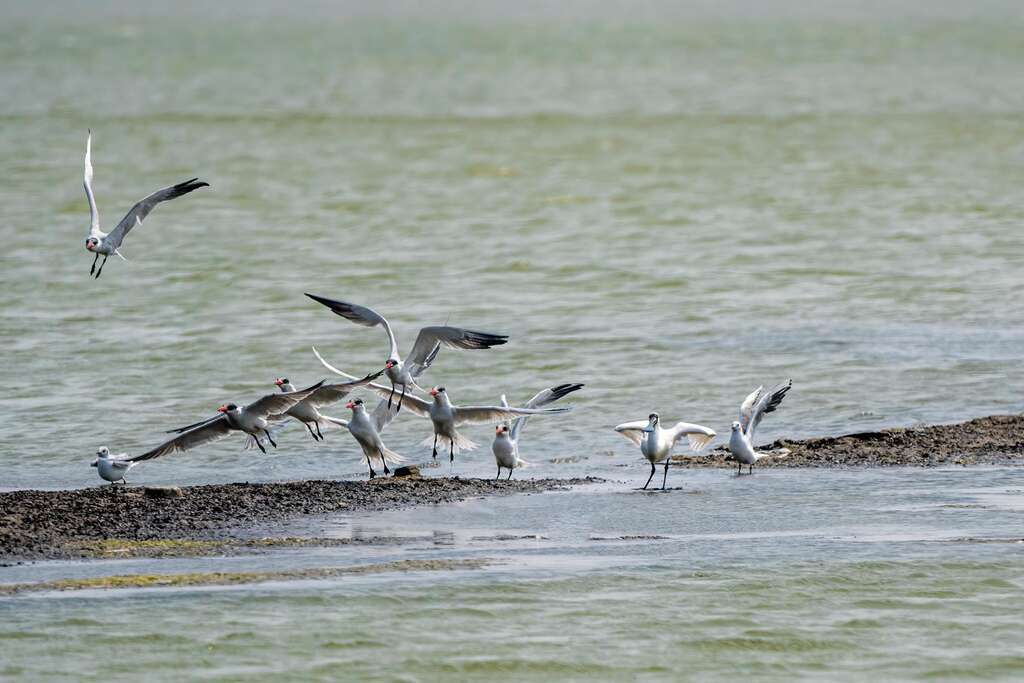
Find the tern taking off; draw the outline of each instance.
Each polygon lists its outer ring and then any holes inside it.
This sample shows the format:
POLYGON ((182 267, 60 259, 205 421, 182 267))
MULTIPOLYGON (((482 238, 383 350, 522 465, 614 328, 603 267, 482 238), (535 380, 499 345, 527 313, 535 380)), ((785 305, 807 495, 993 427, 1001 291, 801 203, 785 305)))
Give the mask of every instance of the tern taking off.
POLYGON ((641 452, 651 463, 650 476, 642 489, 647 488, 656 471, 656 463, 665 461, 662 490, 666 487, 668 469, 671 459, 671 452, 677 441, 685 436, 688 440, 691 450, 699 453, 716 435, 715 430, 696 424, 679 422, 667 429, 661 426, 659 413, 651 413, 647 421, 634 421, 621 424, 615 427, 615 430, 641 448, 641 452))
MULTIPOLYGON (((322 386, 306 398, 288 410, 286 414, 304 424, 311 435, 316 440, 324 440, 320 425, 331 423, 345 426, 345 421, 320 414, 319 409, 339 402, 356 388, 367 384, 384 372, 381 371, 358 380, 343 383, 327 384, 322 386)), ((283 393, 290 393, 296 390, 287 378, 277 378, 275 383, 283 393)))
POLYGON ((128 462, 145 461, 173 453, 186 451, 222 439, 234 431, 244 431, 262 452, 267 453, 259 438, 264 434, 271 445, 277 447, 270 432, 270 421, 284 418, 287 411, 306 398, 323 385, 323 381, 303 390, 285 393, 269 394, 244 407, 231 403, 218 407, 218 415, 170 432, 178 434, 144 454, 130 458, 128 462))
MULTIPOLYGON (((519 438, 529 416, 521 416, 514 419, 511 423, 505 422, 496 426, 496 434, 492 445, 492 449, 498 469, 496 479, 500 478, 501 470, 506 467, 509 471, 507 479, 511 478, 513 469, 528 464, 519 457, 519 438)), ((527 402, 523 407, 529 409, 535 409, 552 403, 573 392, 582 388, 584 384, 564 384, 542 390, 527 402)), ((501 401, 502 406, 508 408, 506 397, 502 394, 501 401)))
POLYGON ((793 384, 791 379, 787 383, 778 385, 766 392, 761 385, 745 398, 740 409, 740 420, 732 423, 729 445, 729 451, 738 463, 738 475, 742 473, 742 465, 748 465, 748 473, 752 473, 752 468, 756 461, 771 455, 756 452, 752 441, 754 432, 765 414, 775 411, 793 384))
POLYGON ((93 167, 91 161, 91 130, 87 139, 84 166, 84 187, 90 209, 91 219, 90 229, 85 244, 85 249, 96 254, 89 274, 98 278, 109 256, 114 254, 124 259, 119 249, 126 235, 135 227, 140 224, 159 203, 180 197, 202 187, 208 187, 207 183, 194 178, 172 186, 161 189, 138 201, 110 233, 101 232, 97 206, 92 188, 93 167), (104 255, 104 260, 97 269, 96 265, 99 255, 104 255))
POLYGON ((421 329, 408 357, 403 361, 399 354, 396 338, 388 321, 381 315, 370 308, 346 302, 334 300, 307 293, 307 297, 331 309, 334 313, 355 323, 367 327, 382 326, 387 334, 390 350, 384 369, 391 384, 391 392, 386 398, 390 409, 397 386, 402 388, 398 401, 398 411, 402 407, 406 394, 419 386, 416 380, 432 363, 442 345, 459 349, 486 349, 507 343, 508 336, 448 326, 430 326, 421 329))
POLYGON ((360 445, 367 460, 370 479, 374 478, 376 474, 373 468, 373 460, 378 460, 382 464, 384 473, 389 475, 388 462, 395 464, 405 461, 401 456, 385 447, 380 436, 380 432, 386 424, 380 417, 384 414, 378 411, 373 416, 367 412, 361 399, 347 402, 346 407, 352 410, 352 418, 349 422, 341 421, 360 445))
POLYGON ((113 484, 119 482, 127 484, 124 478, 127 473, 136 463, 125 460, 126 453, 122 453, 115 456, 111 455, 108 448, 104 446, 97 451, 97 457, 91 464, 92 467, 96 467, 101 478, 113 484))

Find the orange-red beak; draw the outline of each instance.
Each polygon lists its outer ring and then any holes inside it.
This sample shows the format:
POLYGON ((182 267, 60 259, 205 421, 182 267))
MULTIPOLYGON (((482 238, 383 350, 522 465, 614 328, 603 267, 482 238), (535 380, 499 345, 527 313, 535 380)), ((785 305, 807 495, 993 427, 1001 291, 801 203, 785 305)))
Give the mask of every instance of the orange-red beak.
POLYGON ((355 405, 354 402, 350 401, 346 404, 345 408, 350 409, 354 408, 355 405))
POLYGON ((432 388, 429 393, 432 397, 436 397, 438 393, 436 389, 432 388))
POLYGON ((280 386, 284 383, 282 379, 279 378, 274 381, 275 385, 280 386))
POLYGON ((217 412, 222 413, 226 413, 227 409, 226 405, 221 405, 217 410, 217 412))

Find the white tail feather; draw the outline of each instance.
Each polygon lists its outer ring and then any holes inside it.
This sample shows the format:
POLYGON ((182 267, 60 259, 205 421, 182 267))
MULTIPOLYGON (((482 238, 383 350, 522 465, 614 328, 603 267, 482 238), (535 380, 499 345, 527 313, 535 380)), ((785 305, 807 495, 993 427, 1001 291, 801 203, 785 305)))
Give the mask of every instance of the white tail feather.
POLYGON ((383 450, 384 460, 389 464, 401 464, 406 462, 406 459, 404 457, 385 447, 381 450, 383 450))
MULTIPOLYGON (((454 448, 455 452, 467 451, 471 451, 478 448, 478 444, 465 437, 461 434, 457 432, 454 442, 454 448)), ((440 434, 437 438, 437 443, 439 447, 443 446, 447 448, 451 440, 446 436, 440 434)), ((422 441, 419 445, 426 448, 432 448, 434 443, 434 436, 432 435, 422 441)))

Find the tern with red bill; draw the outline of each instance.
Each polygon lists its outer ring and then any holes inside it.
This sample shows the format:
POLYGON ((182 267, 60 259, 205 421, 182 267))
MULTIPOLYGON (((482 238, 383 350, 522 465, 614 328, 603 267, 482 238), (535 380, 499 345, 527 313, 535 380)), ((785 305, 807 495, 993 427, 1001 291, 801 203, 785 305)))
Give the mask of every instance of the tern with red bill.
POLYGON ((370 415, 366 410, 362 400, 356 399, 347 403, 345 407, 352 410, 352 417, 350 421, 337 420, 345 426, 360 445, 367 460, 370 478, 377 476, 373 468, 373 461, 378 461, 382 464, 385 475, 390 473, 388 463, 396 464, 405 461, 402 457, 384 446, 380 434, 386 424, 380 420, 379 414, 370 415))
POLYGON ((397 340, 389 323, 382 315, 367 307, 306 293, 307 297, 327 307, 336 314, 356 324, 368 327, 381 326, 385 330, 389 344, 389 355, 383 370, 392 384, 390 394, 385 397, 390 408, 397 388, 401 386, 401 394, 398 398, 396 413, 402 408, 406 394, 419 386, 416 381, 431 364, 442 346, 458 349, 486 349, 507 343, 507 336, 449 326, 429 326, 421 329, 408 357, 403 361, 399 354, 397 340))
MULTIPOLYGON (((325 384, 287 411, 286 414, 304 424, 311 435, 315 440, 325 440, 321 431, 321 425, 334 424, 346 427, 346 421, 321 414, 319 409, 337 403, 349 395, 354 389, 367 384, 384 372, 380 371, 363 378, 343 383, 325 384)), ((277 378, 275 383, 283 393, 290 393, 296 390, 287 378, 277 378)))
POLYGON ((647 488, 656 471, 656 463, 664 461, 663 491, 666 485, 668 469, 673 448, 681 438, 686 437, 693 452, 698 453, 717 435, 714 430, 700 425, 684 422, 679 422, 669 428, 662 428, 659 414, 655 412, 650 414, 648 419, 624 423, 616 426, 615 430, 641 448, 641 452, 651 464, 651 473, 643 489, 647 488))
POLYGON ((130 458, 128 463, 149 460, 174 453, 187 451, 219 440, 227 436, 233 431, 241 431, 249 435, 250 443, 254 443, 262 452, 267 453, 260 440, 263 435, 273 447, 278 447, 272 436, 271 422, 285 418, 287 411, 306 398, 323 385, 323 381, 300 391, 269 394, 246 406, 239 406, 233 403, 224 404, 217 409, 217 416, 168 432, 178 434, 155 448, 141 455, 130 458))
POLYGON ((91 161, 91 130, 87 138, 84 166, 84 187, 91 215, 90 229, 85 244, 87 250, 95 254, 90 273, 98 279, 109 256, 114 254, 124 259, 119 249, 124 239, 133 228, 140 224, 159 203, 177 198, 209 184, 195 178, 156 191, 136 203, 110 233, 105 233, 100 229, 99 214, 92 187, 93 168, 91 161), (96 264, 100 255, 105 257, 97 270, 96 264))
MULTIPOLYGON (((754 432, 765 414, 775 411, 792 386, 792 380, 779 385, 766 392, 762 385, 749 394, 740 406, 740 420, 732 423, 729 444, 729 451, 738 463, 737 475, 742 474, 742 465, 748 465, 748 474, 752 474, 752 467, 759 459, 777 454, 760 453, 755 450, 752 440, 754 432)), ((778 455, 783 457, 790 451, 783 449, 778 455)))
MULTIPOLYGON (((511 479, 513 469, 528 464, 519 457, 519 446, 520 436, 529 416, 520 416, 509 422, 505 422, 496 426, 496 432, 492 447, 498 469, 496 479, 500 478, 501 470, 506 467, 509 471, 507 479, 511 479)), ((582 388, 584 384, 564 384, 542 390, 524 404, 524 408, 535 409, 555 402, 567 395, 582 388)), ((509 407, 506 397, 502 394, 501 399, 502 407, 509 407)))

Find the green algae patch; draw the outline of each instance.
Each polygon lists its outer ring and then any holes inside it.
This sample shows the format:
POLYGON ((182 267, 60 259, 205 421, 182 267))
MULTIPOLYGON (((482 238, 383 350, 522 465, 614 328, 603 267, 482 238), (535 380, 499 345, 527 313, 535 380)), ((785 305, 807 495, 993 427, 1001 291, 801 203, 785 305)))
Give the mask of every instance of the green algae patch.
POLYGON ((352 575, 361 575, 394 572, 449 571, 479 569, 493 563, 487 559, 447 560, 404 560, 385 563, 275 571, 245 572, 205 572, 174 574, 134 574, 76 579, 66 579, 34 583, 0 584, 0 595, 11 595, 30 592, 128 588, 208 586, 248 584, 277 581, 323 579, 352 575))
POLYGON ((253 539, 197 540, 187 539, 149 539, 143 540, 121 539, 109 539, 81 541, 69 544, 69 548, 79 557, 100 559, 123 558, 158 558, 181 557, 222 556, 256 553, 265 550, 288 548, 321 547, 337 547, 353 545, 377 545, 410 542, 416 539, 383 536, 362 538, 272 537, 253 539))

